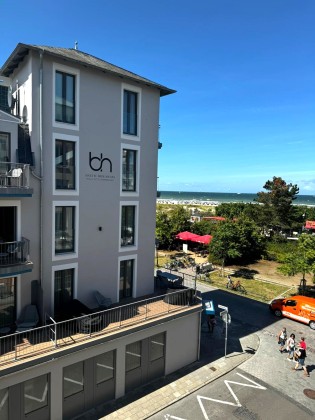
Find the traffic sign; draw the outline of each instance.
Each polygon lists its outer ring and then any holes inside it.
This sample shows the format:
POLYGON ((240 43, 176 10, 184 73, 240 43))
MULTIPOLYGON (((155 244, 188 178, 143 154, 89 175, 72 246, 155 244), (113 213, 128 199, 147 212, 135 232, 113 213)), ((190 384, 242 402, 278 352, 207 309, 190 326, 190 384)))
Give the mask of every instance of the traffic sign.
POLYGON ((231 317, 229 313, 225 312, 221 314, 223 315, 221 316, 223 321, 227 324, 230 324, 231 322, 231 317))

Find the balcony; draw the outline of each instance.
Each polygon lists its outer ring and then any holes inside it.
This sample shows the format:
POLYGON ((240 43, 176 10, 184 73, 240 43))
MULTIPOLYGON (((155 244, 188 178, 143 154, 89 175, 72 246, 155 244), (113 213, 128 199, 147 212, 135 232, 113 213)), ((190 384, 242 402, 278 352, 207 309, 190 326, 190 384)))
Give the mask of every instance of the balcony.
POLYGON ((33 191, 30 187, 30 165, 26 164, 7 162, 0 161, 0 197, 18 197, 29 197, 33 195, 33 191))
POLYGON ((23 237, 21 241, 5 242, 0 242, 0 277, 6 277, 12 275, 16 275, 21 274, 32 271, 33 263, 29 261, 29 240, 23 237))
POLYGON ((121 306, 113 306, 112 308, 60 322, 56 322, 46 314, 47 325, 23 332, 19 332, 0 337, 0 376, 5 373, 6 368, 20 370, 22 362, 41 363, 41 358, 47 358, 48 353, 52 359, 57 357, 59 353, 72 352, 86 346, 96 345, 107 337, 111 339, 119 338, 122 334, 129 334, 146 327, 153 326, 158 323, 170 321, 177 317, 187 316, 188 313, 200 312, 202 308, 201 302, 196 298, 194 289, 188 288, 152 297, 121 306))

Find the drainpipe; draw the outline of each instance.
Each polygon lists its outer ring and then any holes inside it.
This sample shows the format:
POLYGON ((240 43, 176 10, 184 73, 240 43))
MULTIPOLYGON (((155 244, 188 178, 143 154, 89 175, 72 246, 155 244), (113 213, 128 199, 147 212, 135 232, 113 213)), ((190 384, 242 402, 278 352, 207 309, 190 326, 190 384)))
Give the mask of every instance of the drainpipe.
POLYGON ((43 106, 42 96, 43 92, 42 93, 43 81, 43 51, 40 51, 39 55, 40 55, 39 83, 39 137, 40 159, 40 287, 42 283, 43 273, 43 255, 42 257, 43 234, 42 230, 43 226, 43 208, 42 201, 43 179, 42 181, 43 173, 43 154, 42 150, 43 132, 42 106, 43 106))
POLYGON ((199 312, 199 323, 198 340, 197 357, 198 362, 200 359, 201 340, 201 336, 202 320, 202 312, 203 311, 199 312))

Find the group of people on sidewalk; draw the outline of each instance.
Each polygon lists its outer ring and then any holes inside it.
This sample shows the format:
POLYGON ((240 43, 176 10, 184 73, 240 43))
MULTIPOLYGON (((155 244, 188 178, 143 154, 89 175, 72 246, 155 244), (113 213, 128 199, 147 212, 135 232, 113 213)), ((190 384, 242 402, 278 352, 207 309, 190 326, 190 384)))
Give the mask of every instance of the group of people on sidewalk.
POLYGON ((289 337, 287 337, 287 332, 284 326, 279 333, 277 337, 279 346, 280 353, 287 352, 288 354, 287 360, 291 361, 295 361, 296 363, 295 367, 292 368, 293 371, 299 370, 300 368, 304 370, 304 375, 310 377, 309 373, 305 364, 306 352, 306 345, 305 338, 301 337, 299 344, 295 339, 295 334, 291 333, 289 337))

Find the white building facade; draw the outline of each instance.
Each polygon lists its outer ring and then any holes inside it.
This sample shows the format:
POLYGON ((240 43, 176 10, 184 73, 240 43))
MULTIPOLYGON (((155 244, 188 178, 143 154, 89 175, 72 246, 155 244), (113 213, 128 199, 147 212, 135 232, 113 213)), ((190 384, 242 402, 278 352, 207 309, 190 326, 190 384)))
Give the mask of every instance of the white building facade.
MULTIPOLYGON (((95 311, 97 307, 94 292, 98 291, 118 306, 154 292, 155 211, 156 201, 158 138, 160 97, 175 92, 170 89, 75 49, 52 48, 19 44, 1 68, 2 92, 6 89, 9 101, 0 103, 0 164, 0 334, 14 335, 14 326, 24 307, 31 304, 37 307, 41 325, 45 325, 48 319, 61 320, 69 303, 76 299, 95 311)), ((169 317, 167 322, 154 321, 144 327, 135 327, 96 339, 67 350, 58 350, 51 356, 43 356, 25 364, 0 366, 0 418, 55 419, 70 418, 100 403, 121 396, 130 389, 158 376, 168 373, 198 358, 198 336, 200 328, 200 307, 192 307, 184 313, 169 317), (173 349, 180 343, 185 344, 181 359, 174 358, 173 349), (193 340, 186 342, 184 325, 190 325, 193 340), (130 360, 130 354, 139 354, 140 363, 130 360), (13 395, 19 395, 19 405, 13 395), (152 359, 152 352, 160 357, 152 359)))

